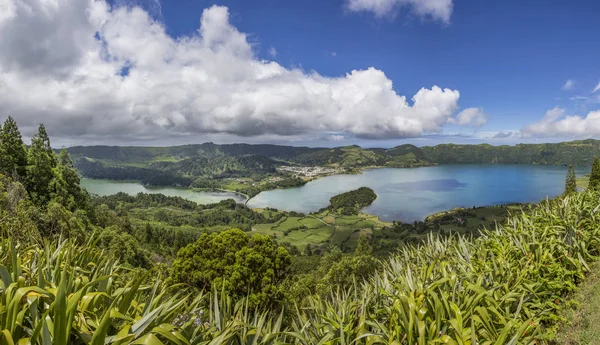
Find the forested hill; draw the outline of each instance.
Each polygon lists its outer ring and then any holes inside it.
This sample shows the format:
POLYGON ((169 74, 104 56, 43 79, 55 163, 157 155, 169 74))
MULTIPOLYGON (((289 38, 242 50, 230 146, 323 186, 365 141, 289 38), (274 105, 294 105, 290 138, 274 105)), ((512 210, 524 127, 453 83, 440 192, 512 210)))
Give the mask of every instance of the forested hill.
POLYGON ((335 148, 317 148, 268 145, 235 144, 219 145, 212 143, 167 147, 78 146, 67 149, 75 159, 78 166, 93 162, 106 166, 126 166, 142 168, 152 168, 187 173, 189 168, 203 166, 209 159, 213 164, 215 171, 205 169, 202 173, 208 175, 237 170, 267 172, 272 170, 271 165, 286 164, 351 168, 369 166, 384 166, 401 167, 437 164, 487 163, 496 164, 590 165, 594 156, 600 154, 600 140, 584 140, 559 143, 539 144, 526 144, 495 146, 487 144, 469 145, 444 144, 419 148, 413 145, 406 144, 389 149, 377 148, 366 149, 355 145, 335 148))
POLYGON ((529 164, 552 165, 565 165, 572 164, 578 166, 591 166, 594 156, 600 155, 600 140, 589 139, 569 142, 538 144, 520 144, 513 146, 493 146, 488 144, 470 145, 443 144, 430 147, 422 147, 421 149, 427 161, 438 164, 456 164, 469 163, 480 164, 484 163, 501 164, 529 164))

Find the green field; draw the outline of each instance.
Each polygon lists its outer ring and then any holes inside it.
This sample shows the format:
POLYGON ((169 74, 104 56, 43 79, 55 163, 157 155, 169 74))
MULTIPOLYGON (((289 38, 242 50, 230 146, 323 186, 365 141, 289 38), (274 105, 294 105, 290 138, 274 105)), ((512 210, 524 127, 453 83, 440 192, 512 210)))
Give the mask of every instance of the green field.
MULTIPOLYGON (((318 245, 330 243, 331 244, 354 247, 356 238, 361 231, 371 233, 375 231, 381 232, 385 228, 391 228, 393 224, 380 221, 376 216, 362 214, 349 216, 342 216, 327 211, 302 217, 285 217, 274 223, 254 225, 252 231, 263 234, 272 235, 280 242, 288 242, 302 250, 307 244, 318 245)), ((273 212, 262 209, 257 209, 256 211, 269 215, 264 212, 273 212)))

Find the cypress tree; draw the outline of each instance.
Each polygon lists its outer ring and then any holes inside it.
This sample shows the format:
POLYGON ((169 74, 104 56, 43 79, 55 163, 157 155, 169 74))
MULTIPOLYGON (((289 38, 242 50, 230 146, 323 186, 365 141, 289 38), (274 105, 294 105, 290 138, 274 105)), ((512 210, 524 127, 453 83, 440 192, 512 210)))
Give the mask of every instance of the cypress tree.
POLYGON ((23 180, 26 176, 27 158, 27 154, 20 132, 16 123, 13 118, 9 116, 5 122, 0 133, 0 154, 2 158, 0 161, 0 173, 23 180))
POLYGON ((568 169, 568 170, 565 183, 565 189, 564 194, 566 195, 575 193, 577 190, 576 175, 575 170, 573 165, 570 165, 568 169))
POLYGON ((32 201, 39 206, 45 206, 50 201, 52 188, 52 182, 54 178, 54 170, 56 167, 56 159, 50 146, 50 142, 44 126, 40 125, 38 133, 32 137, 31 145, 28 152, 28 160, 26 184, 27 189, 30 194, 32 201))
POLYGON ((588 188, 592 190, 600 190, 600 160, 596 157, 595 157, 593 162, 591 174, 590 175, 589 184, 588 188))

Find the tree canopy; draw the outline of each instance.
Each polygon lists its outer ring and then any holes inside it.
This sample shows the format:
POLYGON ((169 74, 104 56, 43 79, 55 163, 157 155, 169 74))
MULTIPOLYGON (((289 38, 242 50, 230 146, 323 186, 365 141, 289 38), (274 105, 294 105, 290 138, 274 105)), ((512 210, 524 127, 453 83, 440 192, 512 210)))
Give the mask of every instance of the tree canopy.
POLYGON ((258 234, 250 236, 238 229, 232 229, 218 233, 204 234, 194 243, 180 250, 172 266, 171 275, 175 281, 189 284, 201 289, 224 289, 227 293, 237 296, 248 296, 251 303, 255 305, 280 298, 282 294, 277 285, 282 282, 291 263, 291 256, 285 248, 277 245, 271 237, 258 234))
POLYGON ((361 188, 341 194, 335 196, 330 199, 330 204, 329 208, 334 211, 341 211, 342 214, 357 214, 359 210, 367 206, 371 205, 377 196, 373 190, 367 187, 361 187, 361 188))
POLYGON ((593 163, 588 188, 592 190, 600 190, 600 161, 597 156, 596 158, 595 156, 593 163))
POLYGON ((26 174, 27 158, 27 152, 17 125, 13 118, 9 116, 0 131, 0 155, 2 158, 0 161, 0 173, 12 177, 16 177, 19 179, 24 179, 26 174))
POLYGON ((577 188, 576 175, 575 170, 573 165, 570 165, 568 169, 568 170, 565 183, 565 189, 564 193, 567 194, 571 194, 577 192, 577 188))

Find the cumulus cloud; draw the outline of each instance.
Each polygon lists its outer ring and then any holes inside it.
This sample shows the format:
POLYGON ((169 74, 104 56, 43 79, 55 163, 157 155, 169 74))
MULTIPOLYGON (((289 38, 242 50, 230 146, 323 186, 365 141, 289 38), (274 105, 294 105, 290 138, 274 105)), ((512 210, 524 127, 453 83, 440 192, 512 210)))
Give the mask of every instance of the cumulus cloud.
POLYGON ((362 11, 371 12, 378 17, 392 16, 401 8, 408 8, 415 14, 422 17, 428 17, 441 21, 445 23, 449 23, 453 9, 453 0, 347 0, 346 3, 348 9, 355 12, 360 12, 362 11))
POLYGON ((0 4, 0 106, 5 116, 11 113, 25 129, 43 121, 53 135, 67 138, 77 136, 82 141, 101 138, 119 138, 147 140, 169 137, 187 137, 209 133, 225 133, 238 136, 280 135, 285 136, 329 131, 367 138, 415 137, 427 133, 439 133, 458 108, 459 91, 437 87, 419 89, 410 101, 395 92, 391 80, 380 70, 373 68, 351 71, 339 77, 324 77, 320 73, 287 68, 275 62, 258 59, 245 35, 230 24, 228 8, 219 6, 209 7, 201 14, 199 31, 191 36, 173 38, 167 34, 164 26, 140 7, 124 6, 111 8, 105 1, 85 0, 2 0, 0 4))
POLYGON ((571 115, 566 115, 565 109, 555 107, 547 112, 542 120, 524 127, 522 131, 525 136, 546 136, 569 137, 593 137, 600 136, 600 110, 589 112, 587 116, 571 115))
POLYGON ((571 79, 570 79, 565 82, 561 89, 564 90, 569 90, 573 88, 575 84, 575 81, 571 79))
POLYGON ((460 112, 455 118, 451 118, 448 122, 464 126, 469 126, 478 128, 481 127, 487 123, 487 115, 483 111, 483 109, 479 108, 467 108, 460 112))

